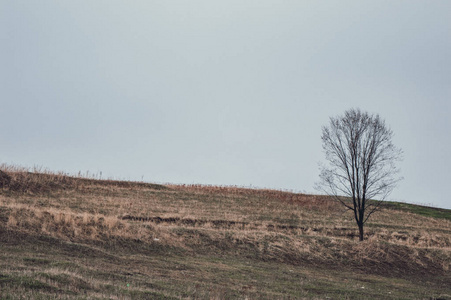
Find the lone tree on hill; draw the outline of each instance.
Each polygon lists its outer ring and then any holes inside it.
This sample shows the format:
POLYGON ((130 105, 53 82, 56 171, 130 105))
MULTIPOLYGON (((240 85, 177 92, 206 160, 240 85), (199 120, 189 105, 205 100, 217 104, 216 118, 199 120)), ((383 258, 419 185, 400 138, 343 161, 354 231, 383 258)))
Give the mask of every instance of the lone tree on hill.
POLYGON ((321 166, 320 179, 317 188, 332 196, 348 209, 353 211, 355 220, 359 229, 359 241, 364 240, 364 225, 368 219, 378 208, 381 202, 386 198, 401 179, 395 176, 400 172, 394 164, 402 158, 402 150, 395 147, 392 143, 393 132, 386 126, 384 121, 377 115, 371 115, 358 109, 352 109, 345 112, 343 116, 331 117, 328 126, 322 126, 322 145, 329 166, 321 166), (378 200, 367 201, 376 198, 380 199, 378 200))

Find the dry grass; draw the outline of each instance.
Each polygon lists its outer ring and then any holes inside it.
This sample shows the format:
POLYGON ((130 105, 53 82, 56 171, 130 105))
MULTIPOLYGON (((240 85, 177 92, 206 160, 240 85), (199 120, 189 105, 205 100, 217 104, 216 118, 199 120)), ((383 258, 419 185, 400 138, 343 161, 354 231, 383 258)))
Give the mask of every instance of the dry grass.
MULTIPOLYGON (((10 296, 23 292, 32 298, 45 294, 65 299, 89 290, 88 298, 142 298, 151 297, 200 298, 279 298, 290 297, 323 298, 327 295, 344 298, 362 297, 363 291, 345 286, 336 278, 318 279, 319 286, 305 280, 299 283, 299 288, 284 286, 295 279, 278 275, 281 279, 275 279, 271 268, 276 267, 291 276, 313 272, 319 278, 325 274, 360 273, 378 277, 379 285, 390 285, 383 279, 394 276, 405 280, 404 294, 414 293, 415 286, 410 283, 425 275, 434 283, 421 287, 430 294, 432 287, 442 296, 451 293, 441 282, 448 280, 451 260, 451 222, 446 219, 437 219, 387 207, 374 215, 366 227, 367 240, 359 244, 354 220, 339 204, 323 196, 299 194, 283 191, 195 185, 161 185, 83 177, 41 170, 31 170, 2 164, 0 168, 4 173, 0 183, 0 228, 6 245, 19 236, 31 241, 21 248, 17 246, 5 246, 3 257, 14 267, 0 271, 0 285, 10 296), (65 261, 63 247, 81 247, 79 251, 88 251, 97 267, 88 269, 86 263, 78 261, 75 268, 62 268, 54 263, 53 259, 45 258, 48 263, 31 268, 21 260, 14 259, 6 254, 15 249, 33 257, 46 254, 38 251, 28 252, 44 243, 51 243, 57 249, 54 256, 65 261), (131 290, 113 287, 117 282, 108 276, 102 279, 98 272, 108 273, 123 265, 126 260, 139 271, 130 274, 140 283, 131 290), (222 274, 225 288, 221 288, 211 268, 222 274), (148 270, 142 264, 149 261, 158 266, 148 270), (253 277, 269 281, 265 284, 252 281, 253 277), (164 257, 161 261, 150 259, 149 252, 159 258, 164 257), (180 261, 189 261, 184 266, 180 271, 180 261), (110 255, 120 262, 114 263, 109 260, 110 255), (186 287, 186 292, 173 286, 186 287), (149 288, 149 280, 155 283, 149 288), (243 265, 243 260, 252 264, 243 265)), ((400 294, 364 294, 378 299, 400 294)))

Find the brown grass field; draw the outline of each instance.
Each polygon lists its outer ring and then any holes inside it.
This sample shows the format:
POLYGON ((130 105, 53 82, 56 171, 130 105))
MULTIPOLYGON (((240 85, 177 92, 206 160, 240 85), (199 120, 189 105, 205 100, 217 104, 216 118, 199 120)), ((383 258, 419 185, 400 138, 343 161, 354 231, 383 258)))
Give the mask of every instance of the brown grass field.
POLYGON ((451 211, 402 203, 387 202, 366 224, 366 241, 359 242, 355 222, 351 214, 339 204, 326 197, 270 190, 194 185, 162 185, 136 182, 105 180, 2 165, 0 176, 0 299, 451 299, 451 211))

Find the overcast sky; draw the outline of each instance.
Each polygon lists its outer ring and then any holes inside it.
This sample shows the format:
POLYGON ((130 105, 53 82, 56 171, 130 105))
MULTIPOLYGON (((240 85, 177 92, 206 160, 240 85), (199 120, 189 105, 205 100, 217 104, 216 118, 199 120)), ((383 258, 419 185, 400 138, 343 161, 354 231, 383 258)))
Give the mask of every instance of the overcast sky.
POLYGON ((164 183, 193 183, 248 186, 291 190, 313 193, 319 175, 318 162, 324 161, 321 143, 321 127, 327 124, 330 116, 341 115, 345 110, 356 107, 381 116, 395 133, 394 143, 405 151, 400 174, 405 178, 390 196, 394 200, 451 208, 450 190, 451 184, 451 1, 270 1, 266 0, 188 1, 40 1, 0 0, 0 163, 11 163, 29 167, 42 166, 56 171, 101 173, 106 177, 164 183))

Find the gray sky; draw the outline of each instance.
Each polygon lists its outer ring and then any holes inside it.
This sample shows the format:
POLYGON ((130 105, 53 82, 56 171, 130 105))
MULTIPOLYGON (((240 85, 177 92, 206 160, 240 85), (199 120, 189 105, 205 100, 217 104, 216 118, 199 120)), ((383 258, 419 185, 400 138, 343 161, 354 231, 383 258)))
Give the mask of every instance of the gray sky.
POLYGON ((405 179, 393 193, 391 199, 451 208, 449 193, 451 177, 451 134, 451 1, 239 1, 235 0, 219 1, 38 1, 0 0, 0 162, 30 166, 39 165, 56 171, 101 173, 106 177, 155 182, 194 183, 249 186, 312 192, 319 173, 318 164, 324 157, 321 146, 321 126, 326 125, 330 116, 336 116, 353 107, 381 115, 395 132, 395 145, 405 150, 404 160, 400 165, 405 179))

